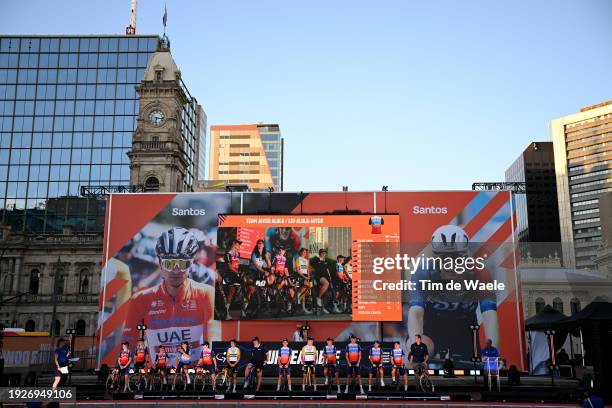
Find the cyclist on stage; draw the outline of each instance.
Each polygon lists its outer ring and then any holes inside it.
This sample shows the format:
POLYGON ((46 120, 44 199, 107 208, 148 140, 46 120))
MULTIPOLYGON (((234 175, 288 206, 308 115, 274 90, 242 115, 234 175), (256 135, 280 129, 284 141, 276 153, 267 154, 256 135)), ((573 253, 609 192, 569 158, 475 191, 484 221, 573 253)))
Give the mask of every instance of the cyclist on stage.
POLYGON ((301 361, 304 369, 304 373, 302 381, 302 391, 305 391, 306 381, 307 378, 306 369, 308 366, 312 367, 312 383, 314 391, 318 390, 317 389, 315 371, 315 367, 318 357, 318 353, 312 337, 308 336, 307 339, 307 344, 303 346, 301 354, 301 361))
POLYGON ((129 341, 137 336, 137 325, 144 324, 149 328, 146 333, 146 343, 150 349, 157 349, 162 344, 173 359, 177 357, 181 341, 188 341, 195 352, 199 353, 200 346, 205 338, 215 338, 218 334, 219 324, 213 320, 214 287, 197 282, 189 277, 193 259, 199 248, 198 241, 193 233, 183 228, 175 227, 165 231, 159 236, 155 248, 162 282, 150 288, 137 292, 129 301, 128 311, 123 330, 123 341, 129 341))
POLYGON ((139 376, 142 375, 141 371, 147 368, 150 364, 150 358, 148 349, 145 344, 144 339, 139 339, 135 350, 134 361, 134 370, 139 376))
POLYGON ((404 383, 404 391, 407 391, 408 385, 408 378, 404 360, 405 354, 403 350, 399 341, 395 341, 394 346, 391 352, 392 372, 391 370, 392 380, 393 384, 396 385, 398 380, 397 378, 398 376, 403 377, 404 383))
POLYGON ((291 376, 291 372, 290 368, 292 351, 289 345, 288 339, 286 338, 282 340, 281 347, 278 351, 278 378, 277 391, 280 391, 281 386, 282 382, 282 377, 284 374, 287 378, 288 390, 292 392, 291 376))
POLYGON ((329 385, 330 377, 334 376, 336 380, 337 390, 339 394, 341 392, 340 388, 339 371, 337 365, 337 350, 334 344, 334 338, 329 337, 323 350, 324 366, 325 385, 329 385))
POLYGON ((189 369, 191 365, 191 349, 188 341, 183 341, 180 346, 179 351, 179 355, 177 361, 177 367, 174 382, 173 389, 175 386, 180 373, 183 372, 186 378, 187 386, 191 383, 189 372, 189 369))
POLYGON ((167 384, 167 366, 169 359, 169 357, 164 346, 163 345, 159 347, 159 351, 155 357, 154 370, 160 372, 160 376, 162 380, 162 384, 167 384))
POLYGON ((210 374, 213 391, 215 388, 215 382, 217 367, 217 362, 215 358, 209 342, 205 341, 202 345, 202 350, 200 356, 196 365, 196 373, 202 373, 207 372, 210 374))
POLYGON ((226 361, 229 369, 229 373, 232 377, 233 390, 234 394, 236 392, 237 372, 237 368, 241 358, 241 352, 237 345, 237 340, 233 338, 230 342, 230 346, 226 352, 226 361))
POLYGON ((346 347, 345 357, 348 363, 347 382, 345 393, 348 393, 352 381, 356 376, 360 389, 360 393, 363 394, 364 393, 360 371, 360 364, 362 355, 361 348, 357 341, 357 338, 353 335, 351 335, 350 340, 346 347))
POLYGON ((268 357, 268 353, 262 345, 258 337, 255 337, 252 339, 253 347, 251 351, 251 356, 249 362, 246 367, 245 372, 245 379, 243 387, 245 389, 250 386, 249 381, 249 375, 253 369, 257 370, 256 372, 257 380, 256 391, 259 391, 261 384, 264 365, 267 363, 268 357))
POLYGON ((369 358, 371 365, 371 369, 369 374, 368 385, 368 389, 370 393, 372 390, 372 379, 374 374, 378 373, 379 378, 381 387, 384 387, 384 380, 383 382, 384 371, 382 361, 382 350, 380 346, 380 341, 376 340, 370 350, 369 358))
POLYGON ((130 366, 132 362, 132 354, 129 348, 129 342, 123 342, 121 346, 121 350, 118 357, 117 362, 116 369, 118 369, 120 375, 124 375, 124 392, 131 392, 131 389, 129 385, 129 372, 130 366))

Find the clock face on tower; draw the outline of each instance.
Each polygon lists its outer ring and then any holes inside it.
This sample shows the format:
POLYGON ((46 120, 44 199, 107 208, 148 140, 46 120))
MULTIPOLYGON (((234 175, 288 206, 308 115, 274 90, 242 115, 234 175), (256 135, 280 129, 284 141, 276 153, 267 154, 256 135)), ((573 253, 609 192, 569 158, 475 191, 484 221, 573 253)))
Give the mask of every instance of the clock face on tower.
POLYGON ((165 120, 165 116, 163 112, 159 110, 155 110, 151 112, 150 112, 148 116, 148 119, 151 124, 155 126, 159 126, 163 124, 165 120))

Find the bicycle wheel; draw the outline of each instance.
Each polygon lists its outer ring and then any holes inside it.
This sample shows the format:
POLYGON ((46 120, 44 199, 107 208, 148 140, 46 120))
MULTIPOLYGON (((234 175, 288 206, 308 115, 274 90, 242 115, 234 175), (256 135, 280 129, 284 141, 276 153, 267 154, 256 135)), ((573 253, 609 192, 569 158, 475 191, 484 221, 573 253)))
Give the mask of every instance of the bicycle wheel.
POLYGON ((114 378, 112 372, 107 378, 105 387, 107 391, 112 391, 116 390, 116 387, 117 385, 114 378))
POLYGON ((419 385, 421 389, 421 391, 426 392, 433 392, 434 388, 434 386, 431 380, 428 375, 421 375, 419 379, 419 385))

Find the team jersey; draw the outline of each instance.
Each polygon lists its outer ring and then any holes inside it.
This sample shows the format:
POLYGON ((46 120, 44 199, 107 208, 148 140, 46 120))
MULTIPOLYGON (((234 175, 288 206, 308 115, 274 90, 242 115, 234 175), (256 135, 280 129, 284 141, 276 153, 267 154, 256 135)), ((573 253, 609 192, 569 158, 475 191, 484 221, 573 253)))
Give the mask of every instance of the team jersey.
POLYGON ((403 364, 405 355, 403 349, 401 349, 393 348, 391 352, 391 358, 393 365, 397 366, 401 366, 403 364))
MULTIPOLYGON (((411 280, 416 283, 416 290, 410 291, 410 300, 408 304, 408 308, 419 307, 424 309, 422 332, 434 341, 437 349, 452 349, 453 353, 468 361, 473 355, 473 344, 470 336, 453 336, 448 333, 459 333, 471 324, 478 322, 478 312, 497 311, 497 294, 493 291, 450 291, 422 290, 420 281, 427 281, 445 283, 439 270, 419 268, 412 276, 411 280)), ((474 277, 467 277, 467 272, 463 275, 456 275, 462 279, 477 279, 481 282, 490 282, 492 278, 487 268, 476 271, 474 277)))
POLYGON ((338 263, 337 262, 336 267, 337 276, 341 281, 345 281, 347 280, 347 276, 345 274, 345 265, 338 263))
POLYGON ((335 345, 326 345, 323 350, 323 354, 325 358, 325 363, 328 364, 335 364, 337 359, 337 354, 335 345))
POLYGON ((305 345, 302 349, 302 354, 305 362, 312 362, 316 361, 317 355, 317 350, 315 346, 314 345, 310 346, 309 345, 305 345))
POLYGON ((134 341, 137 334, 136 325, 143 323, 148 327, 146 334, 146 344, 153 349, 159 349, 160 346, 164 346, 170 358, 175 359, 179 356, 178 350, 181 342, 188 341, 190 346, 198 356, 201 349, 201 345, 206 338, 214 337, 214 333, 209 333, 209 327, 214 327, 213 314, 214 288, 209 285, 202 284, 187 278, 174 299, 168 292, 163 283, 135 294, 130 301, 128 313, 123 330, 123 340, 128 341, 134 341))
POLYGON ((227 350, 226 354, 227 362, 231 364, 235 364, 238 360, 240 354, 240 350, 236 347, 231 347, 227 350))
POLYGON ((240 254, 238 250, 237 250, 232 249, 227 252, 226 256, 226 260, 228 263, 231 271, 236 272, 238 272, 239 268, 240 258, 240 254))
POLYGON ((203 365, 213 365, 213 353, 211 349, 209 348, 202 348, 202 350, 200 356, 200 363, 203 365))
POLYGON ((381 234, 382 232, 382 225, 384 225, 384 220, 382 217, 378 216, 372 216, 369 221, 369 223, 371 226, 371 233, 374 234, 381 234))
POLYGON ((349 279, 353 278, 352 277, 352 266, 350 262, 349 262, 344 265, 344 271, 348 278, 349 279))
POLYGON ((161 352, 156 354, 156 365, 160 367, 162 366, 166 366, 167 364, 167 359, 168 357, 166 353, 161 353, 161 352))
POLYGON ((346 349, 347 357, 349 363, 355 364, 359 361, 361 349, 359 344, 355 343, 356 344, 350 343, 346 345, 346 349))
POLYGON ((285 365, 289 364, 291 357, 292 350, 287 346, 287 347, 282 346, 279 350, 278 359, 278 363, 281 365, 285 365))
POLYGON ((309 260, 305 258, 301 257, 298 257, 295 262, 296 264, 296 269, 299 273, 300 275, 305 276, 309 276, 309 260))
POLYGON ((285 274, 286 270, 286 257, 281 255, 276 255, 273 261, 274 271, 282 275, 285 274))
POLYGON ((183 352, 179 352, 179 361, 185 364, 190 362, 191 361, 190 350, 188 349, 185 355, 183 352))
POLYGON ((266 252, 264 251, 260 252, 254 251, 252 254, 251 259, 252 263, 258 267, 259 268, 263 268, 265 265, 265 258, 266 252))
POLYGON ((144 363, 146 359, 146 355, 148 354, 148 351, 146 347, 137 347, 135 353, 135 362, 140 363, 144 363))
POLYGON ((382 350, 380 347, 376 348, 377 347, 372 347, 370 350, 370 358, 371 362, 375 364, 379 364, 382 360, 382 350))
POLYGON ((129 363, 131 356, 131 351, 129 350, 121 350, 121 351, 119 354, 119 364, 123 366, 127 365, 129 363))

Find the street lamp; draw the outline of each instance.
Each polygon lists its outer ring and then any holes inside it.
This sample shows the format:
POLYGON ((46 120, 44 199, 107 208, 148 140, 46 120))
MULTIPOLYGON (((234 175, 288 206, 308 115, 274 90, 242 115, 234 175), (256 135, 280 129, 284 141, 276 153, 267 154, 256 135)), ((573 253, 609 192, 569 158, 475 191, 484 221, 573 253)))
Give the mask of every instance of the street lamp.
POLYGON ((473 355, 471 359, 473 363, 474 384, 477 384, 477 364, 481 362, 481 357, 478 349, 478 345, 479 333, 480 325, 476 324, 471 324, 469 327, 472 332, 473 348, 473 355))
POLYGON ((147 327, 143 320, 142 319, 141 323, 136 326, 137 329, 140 333, 140 339, 138 340, 144 340, 144 335, 147 329, 147 327))
MULTIPOLYGON (((75 344, 76 340, 75 333, 76 335, 76 331, 74 328, 70 328, 66 330, 66 333, 69 337, 70 350, 71 360, 75 357, 74 355, 76 346, 75 344)), ((69 365, 70 369, 67 384, 70 385, 71 383, 72 365, 72 361, 69 365)))
POLYGON ((554 342, 554 335, 556 334, 555 330, 549 330, 551 329, 545 331, 545 335, 547 336, 549 351, 549 356, 550 364, 549 368, 551 372, 551 385, 554 386, 554 380, 555 372, 558 368, 556 362, 556 358, 554 342))

